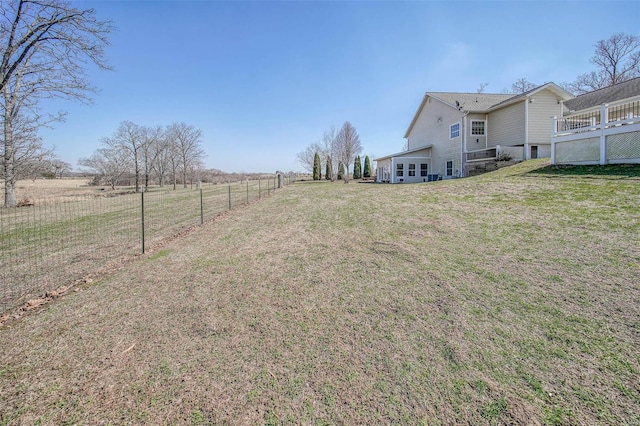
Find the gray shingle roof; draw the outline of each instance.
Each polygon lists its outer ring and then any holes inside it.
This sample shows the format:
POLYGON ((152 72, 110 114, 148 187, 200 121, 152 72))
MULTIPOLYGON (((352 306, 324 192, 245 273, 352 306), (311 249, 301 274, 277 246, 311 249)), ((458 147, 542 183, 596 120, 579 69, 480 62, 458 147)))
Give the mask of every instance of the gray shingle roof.
POLYGON ((580 95, 563 103, 570 111, 578 111, 598 106, 607 103, 640 95, 640 76, 618 84, 580 95))
POLYGON ((434 98, 463 112, 478 113, 485 113, 519 102, 523 101, 530 95, 542 90, 550 90, 563 99, 568 99, 573 97, 573 95, 555 84, 550 82, 534 88, 531 90, 522 94, 496 94, 474 93, 438 92, 426 92, 424 97, 411 122, 404 136, 406 138, 414 125, 422 109, 429 98, 434 98))

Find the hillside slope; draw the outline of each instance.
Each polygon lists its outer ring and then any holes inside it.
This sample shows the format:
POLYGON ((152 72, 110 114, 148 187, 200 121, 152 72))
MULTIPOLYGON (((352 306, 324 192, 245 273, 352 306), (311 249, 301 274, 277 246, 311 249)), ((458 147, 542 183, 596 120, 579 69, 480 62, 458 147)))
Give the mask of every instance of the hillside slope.
POLYGON ((273 196, 229 214, 75 294, 70 295, 0 330, 0 424, 114 423, 183 424, 390 424, 640 424, 640 167, 555 169, 533 160, 474 178, 410 185, 308 182, 291 185, 273 196))

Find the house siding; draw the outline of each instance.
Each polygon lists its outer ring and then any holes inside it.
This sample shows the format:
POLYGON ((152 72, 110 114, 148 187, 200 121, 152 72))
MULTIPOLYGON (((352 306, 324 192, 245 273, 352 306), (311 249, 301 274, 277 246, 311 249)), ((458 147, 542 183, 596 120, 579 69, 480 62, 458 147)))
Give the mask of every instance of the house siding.
POLYGON ((454 161, 453 176, 460 175, 461 167, 461 144, 463 133, 470 131, 463 127, 463 114, 454 108, 434 98, 429 98, 423 107, 407 138, 409 150, 428 145, 433 145, 431 159, 429 167, 429 174, 439 174, 445 177, 446 167, 446 161, 450 160, 454 161), (450 140, 450 125, 460 122, 460 136, 450 140))
POLYGON ((487 147, 487 139, 488 127, 489 123, 486 119, 486 114, 470 113, 467 117, 467 126, 466 130, 467 138, 467 143, 466 150, 469 151, 484 149, 487 147), (481 121, 485 122, 485 135, 472 135, 472 121, 481 121))
POLYGON ((454 123, 462 120, 462 114, 455 109, 443 103, 436 99, 429 98, 422 109, 410 132, 407 136, 408 144, 408 149, 412 150, 426 145, 435 144, 443 140, 449 141, 449 126, 454 123))
MULTIPOLYGON (((559 102, 559 98, 553 93, 548 90, 544 90, 532 96, 533 102, 529 103, 528 109, 529 109, 528 133, 530 145, 550 145, 551 141, 550 128, 550 120, 553 115, 562 116, 562 106, 559 102)), ((547 146, 545 152, 549 152, 546 156, 550 156, 550 150, 547 146)))
POLYGON ((427 170, 428 174, 435 174, 432 171, 431 147, 415 151, 403 153, 389 157, 380 160, 376 160, 377 164, 377 170, 376 180, 379 182, 402 183, 410 183, 427 182, 428 176, 422 177, 420 174, 421 168, 421 164, 427 164, 427 170), (403 176, 397 176, 397 164, 403 164, 403 176), (414 176, 410 176, 410 165, 414 165, 414 176))
POLYGON ((488 121, 489 132, 488 147, 491 148, 497 145, 512 146, 525 144, 525 100, 490 113, 488 121))

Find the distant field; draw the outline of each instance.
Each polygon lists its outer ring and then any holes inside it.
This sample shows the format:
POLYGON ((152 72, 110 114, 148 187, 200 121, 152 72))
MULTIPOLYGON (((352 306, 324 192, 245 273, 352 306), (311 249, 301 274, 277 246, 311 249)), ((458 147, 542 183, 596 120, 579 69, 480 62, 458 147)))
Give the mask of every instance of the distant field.
MULTIPOLYGON (((47 199, 53 199, 62 200, 82 194, 90 194, 97 193, 101 187, 88 187, 89 178, 66 178, 64 179, 49 179, 21 180, 16 183, 16 197, 18 200, 26 198, 33 200, 36 199, 42 200, 47 199)), ((4 205, 4 181, 0 181, 0 186, 1 196, 0 205, 4 205)))
POLYGON ((474 178, 413 185, 313 182, 296 183, 259 202, 225 216, 92 284, 0 329, 0 424, 221 424, 556 424, 640 424, 640 167, 551 169, 538 159, 474 178))

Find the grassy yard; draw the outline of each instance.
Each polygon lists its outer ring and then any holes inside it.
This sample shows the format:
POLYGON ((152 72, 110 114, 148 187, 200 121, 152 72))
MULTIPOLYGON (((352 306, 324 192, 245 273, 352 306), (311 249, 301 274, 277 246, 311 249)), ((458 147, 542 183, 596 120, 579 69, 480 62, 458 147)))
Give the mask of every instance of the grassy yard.
POLYGON ((62 299, 0 329, 0 424, 342 424, 640 424, 640 167, 553 169, 536 160, 474 178, 413 185, 308 182, 291 185, 270 197, 224 216, 62 299))

